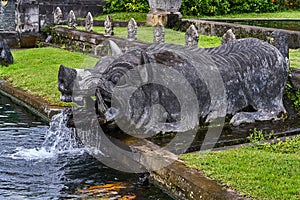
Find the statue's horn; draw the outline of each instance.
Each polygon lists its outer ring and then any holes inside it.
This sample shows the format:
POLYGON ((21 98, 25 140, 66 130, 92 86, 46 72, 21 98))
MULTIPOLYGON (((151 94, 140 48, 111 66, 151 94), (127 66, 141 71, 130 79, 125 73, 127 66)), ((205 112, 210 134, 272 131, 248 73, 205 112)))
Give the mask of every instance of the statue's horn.
POLYGON ((109 39, 110 48, 112 52, 112 56, 122 55, 120 54, 122 54, 122 50, 121 49, 114 41, 110 40, 109 39))

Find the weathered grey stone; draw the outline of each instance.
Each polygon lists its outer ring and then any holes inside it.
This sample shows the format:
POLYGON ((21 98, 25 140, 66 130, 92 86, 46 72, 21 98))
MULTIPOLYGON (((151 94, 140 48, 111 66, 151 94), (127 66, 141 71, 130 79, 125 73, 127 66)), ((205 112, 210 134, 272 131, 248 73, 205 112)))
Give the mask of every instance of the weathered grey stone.
POLYGON ((128 24, 128 40, 135 40, 137 39, 137 35, 138 27, 136 22, 132 17, 128 24))
POLYGON ((49 34, 45 40, 46 43, 51 43, 52 41, 52 36, 50 35, 49 34))
POLYGON ((14 60, 10 50, 8 46, 4 41, 2 37, 0 35, 0 54, 1 52, 0 59, 0 65, 5 66, 9 66, 7 65, 13 64, 14 60))
POLYGON ((76 17, 73 10, 72 9, 69 13, 68 18, 68 27, 73 29, 76 28, 76 17))
POLYGON ((181 5, 182 1, 183 0, 148 0, 149 4, 150 7, 152 11, 156 11, 158 10, 174 12, 178 11, 181 5))
POLYGON ((1 1, 0 6, 0 31, 14 31, 15 29, 15 1, 10 0, 8 1, 1 1))
POLYGON ((56 10, 55 8, 53 15, 54 13, 54 24, 60 24, 61 23, 63 18, 63 14, 60 8, 61 7, 56 7, 56 10))
POLYGON ((162 23, 158 22, 154 27, 154 32, 153 30, 154 38, 153 42, 156 43, 164 43, 165 34, 164 25, 163 27, 162 23))
POLYGON ((93 29, 93 18, 91 13, 89 11, 88 13, 85 20, 85 29, 87 32, 91 32, 93 29))
POLYGON ((274 38, 273 45, 278 48, 282 55, 288 59, 289 59, 289 46, 288 41, 289 37, 287 32, 281 30, 277 30, 273 32, 272 32, 271 36, 275 37, 274 38))
POLYGON ((88 85, 90 80, 85 81, 84 75, 75 75, 69 80, 58 81, 64 86, 60 90, 63 95, 67 93, 69 85, 74 84, 75 77, 83 83, 79 88, 81 94, 93 88, 89 94, 96 92, 96 107, 98 111, 99 118, 116 119, 123 121, 128 125, 133 124, 137 129, 144 127, 147 133, 149 129, 156 132, 165 131, 185 131, 196 127, 199 122, 199 117, 209 122, 215 122, 214 119, 223 118, 227 115, 233 115, 230 123, 236 126, 242 123, 251 123, 256 121, 273 120, 279 120, 279 113, 286 113, 282 100, 283 93, 288 76, 288 64, 286 60, 277 48, 258 39, 248 38, 239 40, 215 48, 201 49, 193 49, 171 44, 154 44, 144 49, 134 49, 122 55, 113 57, 113 60, 101 64, 93 71, 100 77, 96 91, 94 91, 94 86, 88 85), (181 119, 186 119, 186 123, 181 124, 181 119), (191 89, 183 89, 190 84, 191 89), (196 98, 196 104, 190 99, 196 98), (153 108, 156 104, 162 106, 153 108), (251 112, 242 111, 251 109, 251 112), (173 73, 167 73, 169 69, 173 73))
POLYGON ((103 35, 107 36, 111 36, 114 35, 113 26, 113 24, 111 16, 108 15, 108 17, 107 15, 104 23, 105 30, 105 34, 103 35))
POLYGON ((236 40, 236 38, 232 30, 233 29, 229 29, 222 37, 222 45, 223 45, 225 44, 236 40))
POLYGON ((186 46, 191 47, 198 47, 198 43, 199 37, 197 30, 194 25, 191 25, 188 29, 185 34, 185 42, 186 46))

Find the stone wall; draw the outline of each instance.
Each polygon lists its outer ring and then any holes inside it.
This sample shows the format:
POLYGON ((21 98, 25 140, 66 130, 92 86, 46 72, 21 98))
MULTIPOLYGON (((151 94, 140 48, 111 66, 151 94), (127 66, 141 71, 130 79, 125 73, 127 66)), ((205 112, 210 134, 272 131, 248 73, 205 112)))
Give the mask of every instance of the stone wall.
POLYGON ((110 48, 109 41, 110 39, 114 42, 120 47, 123 52, 125 51, 130 47, 144 47, 149 44, 143 42, 135 41, 130 41, 126 39, 121 38, 112 36, 105 36, 102 34, 95 33, 65 28, 61 28, 59 27, 52 30, 52 43, 59 46, 73 51, 77 51, 86 53, 91 54, 98 57, 109 55, 112 53, 110 48))
POLYGON ((44 29, 47 24, 53 24, 54 18, 53 13, 56 7, 60 7, 63 13, 63 20, 67 20, 67 17, 70 11, 73 10, 76 17, 80 17, 85 18, 88 12, 91 12, 94 16, 103 13, 104 0, 64 0, 66 1, 54 0, 49 1, 47 0, 17 0, 16 7, 16 19, 17 23, 16 27, 16 31, 19 32, 29 31, 34 32, 38 32, 44 29))
POLYGON ((44 18, 45 18, 46 23, 53 23, 53 11, 54 11, 56 7, 60 7, 62 11, 64 20, 67 20, 67 17, 70 11, 73 10, 76 17, 78 17, 85 18, 88 12, 92 12, 91 13, 93 16, 98 15, 103 13, 103 7, 106 1, 102 0, 63 0, 65 1, 57 0, 39 0, 39 4, 40 14, 44 18))
MULTIPOLYGON (((279 29, 269 28, 267 28, 255 26, 251 26, 236 24, 221 22, 217 22, 201 20, 191 19, 184 19, 180 24, 180 25, 179 29, 184 32, 186 32, 186 31, 191 24, 194 24, 198 30, 199 34, 202 34, 222 37, 225 32, 229 29, 232 29, 237 38, 247 38, 249 37, 258 38, 266 41, 272 32, 279 29)), ((289 48, 291 48, 295 49, 300 48, 300 33, 299 31, 295 31, 283 30, 288 33, 289 37, 289 48)))
POLYGON ((4 6, 0 4, 0 31, 14 31, 15 29, 15 1, 13 0, 8 0, 8 4, 5 6, 4 6))

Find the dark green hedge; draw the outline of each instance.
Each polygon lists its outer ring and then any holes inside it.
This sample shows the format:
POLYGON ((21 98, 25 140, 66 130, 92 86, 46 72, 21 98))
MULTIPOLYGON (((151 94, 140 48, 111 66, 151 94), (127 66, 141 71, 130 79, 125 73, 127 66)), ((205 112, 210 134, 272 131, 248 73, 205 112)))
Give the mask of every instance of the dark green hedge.
MULTIPOLYGON (((249 1, 241 0, 182 0, 182 5, 180 10, 183 15, 188 16, 201 16, 206 15, 210 16, 217 15, 229 14, 246 13, 254 12, 258 13, 263 12, 273 12, 280 11, 288 9, 300 9, 300 0, 247 0, 249 1)), ((149 12, 149 6, 147 0, 106 0, 107 4, 104 10, 106 13, 123 12, 149 12)))
POLYGON ((229 14, 246 13, 250 13, 254 12, 256 13, 271 12, 282 11, 290 8, 295 9, 300 8, 300 0, 289 0, 291 1, 283 0, 247 0, 249 1, 241 0, 183 0, 181 8, 182 15, 199 16, 206 15, 210 16, 217 15, 229 14))
POLYGON ((150 11, 149 5, 147 0, 106 0, 106 5, 104 9, 105 14, 106 13, 125 12, 137 12, 146 13, 150 11))

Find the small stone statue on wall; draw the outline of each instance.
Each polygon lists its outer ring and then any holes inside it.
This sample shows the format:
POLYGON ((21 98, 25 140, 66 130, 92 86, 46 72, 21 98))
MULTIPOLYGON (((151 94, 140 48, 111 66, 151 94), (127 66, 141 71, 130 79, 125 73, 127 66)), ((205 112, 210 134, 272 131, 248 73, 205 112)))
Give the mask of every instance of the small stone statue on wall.
POLYGON ((132 40, 137 40, 137 31, 138 27, 136 22, 132 17, 128 24, 128 40, 134 41, 132 40))
POLYGON ((154 27, 154 32, 153 30, 154 38, 153 42, 156 43, 164 43, 165 33, 164 27, 161 22, 158 22, 154 27))
POLYGON ((236 38, 232 30, 233 29, 229 29, 222 37, 222 45, 236 40, 236 38))
POLYGON ((56 7, 55 11, 54 12, 54 24, 60 24, 62 21, 63 15, 61 10, 60 7, 56 7))
POLYGON ((87 32, 91 32, 93 29, 93 18, 91 13, 89 11, 88 13, 85 20, 85 29, 87 32))
POLYGON ((14 60, 10 50, 8 46, 5 42, 1 36, 0 37, 0 66, 7 66, 14 63, 14 60))
POLYGON ((74 29, 76 28, 76 18, 73 10, 72 9, 69 13, 68 18, 68 27, 74 29))
POLYGON ((191 25, 187 30, 185 34, 185 40, 186 46, 191 47, 198 47, 198 43, 199 37, 196 27, 193 25, 191 25))
POLYGON ((105 30, 105 34, 103 35, 107 36, 111 36, 114 35, 113 26, 112 18, 109 16, 107 16, 104 23, 105 30))

